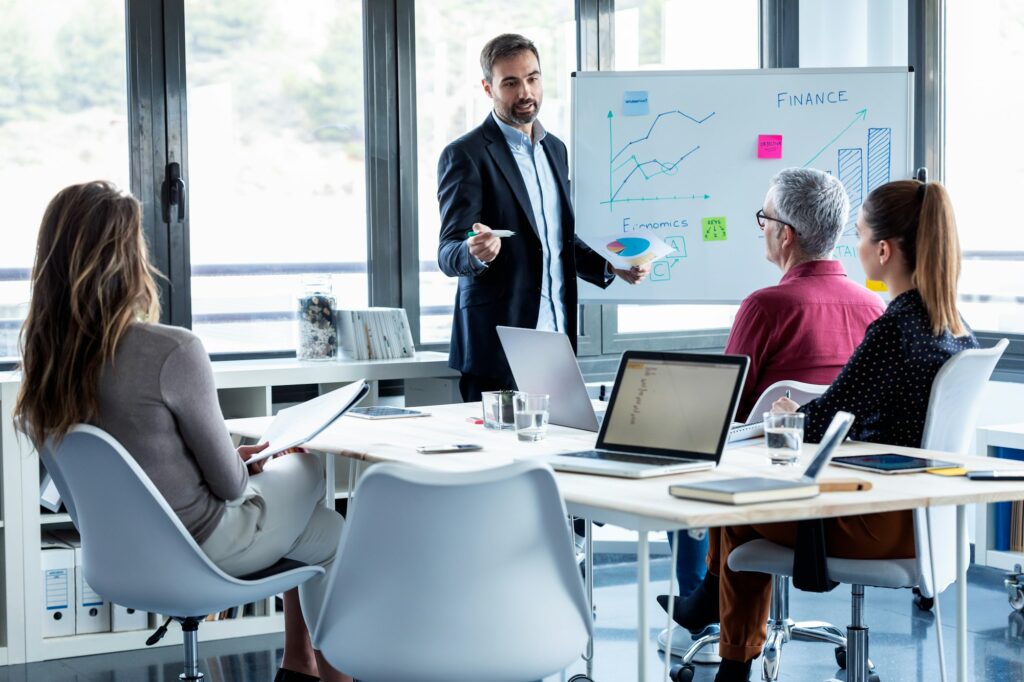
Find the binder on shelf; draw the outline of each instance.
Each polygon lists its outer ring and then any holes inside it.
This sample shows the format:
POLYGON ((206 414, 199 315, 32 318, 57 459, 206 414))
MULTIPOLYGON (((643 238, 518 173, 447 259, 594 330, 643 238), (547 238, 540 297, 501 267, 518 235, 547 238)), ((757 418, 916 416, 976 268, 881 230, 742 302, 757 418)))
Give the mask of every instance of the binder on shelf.
MULTIPOLYGON (((993 518, 994 522, 994 549, 998 551, 1012 550, 1014 545, 1015 527, 1021 520, 1014 518, 1014 502, 1000 502, 994 504, 993 518)), ((1020 461, 1024 461, 1024 450, 1004 447, 996 447, 993 453, 996 457, 1020 461)), ((1021 513, 1018 505, 1017 516, 1021 513)))
POLYGON ((98 595, 88 584, 85 580, 82 565, 82 554, 81 541, 75 531, 56 530, 51 532, 51 536, 73 548, 74 558, 75 618, 75 634, 91 634, 111 631, 111 611, 110 602, 98 595))
POLYGON ((343 357, 354 360, 371 360, 409 358, 416 355, 406 311, 400 308, 376 308, 338 310, 339 328, 339 346, 343 357))
POLYGON ((74 598, 74 581, 75 559, 74 550, 52 538, 44 537, 41 542, 41 574, 43 587, 42 616, 42 636, 46 638, 75 635, 74 598))
POLYGON ((49 473, 44 473, 41 480, 40 487, 40 505, 52 512, 59 512, 61 507, 61 497, 49 473))
POLYGON ((119 632, 139 630, 145 630, 149 628, 149 612, 132 609, 115 604, 111 604, 111 632, 119 632))

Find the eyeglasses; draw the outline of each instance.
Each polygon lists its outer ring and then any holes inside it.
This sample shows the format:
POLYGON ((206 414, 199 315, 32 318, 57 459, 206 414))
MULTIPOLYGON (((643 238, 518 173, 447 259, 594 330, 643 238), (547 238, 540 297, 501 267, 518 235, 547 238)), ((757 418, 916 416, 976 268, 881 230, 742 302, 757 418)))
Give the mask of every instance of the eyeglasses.
POLYGON ((768 216, 764 212, 762 208, 756 212, 755 217, 758 225, 761 230, 764 231, 767 221, 773 221, 789 227, 796 233, 799 234, 799 230, 792 224, 782 220, 768 216))

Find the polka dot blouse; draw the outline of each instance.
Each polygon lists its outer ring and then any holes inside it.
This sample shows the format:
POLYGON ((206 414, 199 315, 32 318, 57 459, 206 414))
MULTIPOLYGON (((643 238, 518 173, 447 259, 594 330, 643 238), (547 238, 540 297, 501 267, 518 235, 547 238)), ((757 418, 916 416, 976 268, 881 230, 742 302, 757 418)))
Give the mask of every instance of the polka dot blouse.
POLYGON ((838 376, 822 396, 802 406, 799 410, 805 414, 805 439, 810 442, 819 442, 836 412, 840 410, 851 412, 857 417, 849 435, 856 440, 920 448, 932 382, 942 365, 953 355, 962 350, 979 347, 973 333, 958 338, 945 331, 939 337, 932 334, 928 313, 918 291, 914 288, 893 299, 884 314, 869 326, 864 338, 838 376))

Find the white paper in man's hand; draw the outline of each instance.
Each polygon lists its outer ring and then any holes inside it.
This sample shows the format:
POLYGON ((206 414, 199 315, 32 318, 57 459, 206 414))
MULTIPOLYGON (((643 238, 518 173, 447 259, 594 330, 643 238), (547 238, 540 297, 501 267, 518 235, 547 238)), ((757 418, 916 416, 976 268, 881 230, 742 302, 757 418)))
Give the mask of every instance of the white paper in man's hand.
POLYGON ((302 445, 313 438, 360 401, 368 393, 369 387, 363 379, 349 385, 322 395, 298 405, 280 410, 260 439, 260 443, 266 442, 270 445, 264 450, 248 459, 246 464, 260 461, 290 448, 302 445))

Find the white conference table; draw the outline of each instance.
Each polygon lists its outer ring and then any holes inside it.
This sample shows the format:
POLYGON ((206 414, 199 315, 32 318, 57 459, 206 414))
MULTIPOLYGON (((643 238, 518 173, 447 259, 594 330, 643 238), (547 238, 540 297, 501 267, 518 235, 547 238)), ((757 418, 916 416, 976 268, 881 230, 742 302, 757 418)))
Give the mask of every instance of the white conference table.
MULTIPOLYGON (((649 576, 649 532, 821 518, 951 505, 957 506, 957 681, 967 682, 966 575, 969 551, 966 524, 966 504, 1024 499, 1024 486, 1019 482, 983 482, 928 474, 880 475, 829 466, 820 479, 858 477, 873 483, 871 491, 831 492, 807 499, 738 506, 677 499, 668 494, 668 484, 681 480, 692 481, 743 475, 784 475, 770 465, 762 440, 753 440, 725 450, 719 466, 711 471, 637 480, 557 472, 558 483, 570 515, 638 531, 638 681, 645 682, 648 640, 647 587, 649 576)), ((468 471, 504 465, 514 460, 592 448, 597 434, 551 425, 546 439, 535 443, 519 443, 512 431, 493 431, 466 421, 480 415, 480 405, 476 403, 428 407, 429 417, 369 421, 345 416, 306 444, 307 449, 349 457, 362 463, 397 462, 439 470, 468 471), (415 451, 416 446, 469 442, 485 446, 481 452, 423 455, 415 451)), ((925 450, 849 442, 842 445, 838 454, 892 452, 925 456, 925 450)), ((259 437, 269 422, 269 417, 228 420, 228 429, 239 436, 259 437)), ((954 458, 970 469, 991 469, 992 461, 983 457, 954 458)), ((1002 469, 1024 468, 1024 462, 999 462, 1002 469)), ((797 476, 804 464, 785 469, 785 475, 797 476)), ((816 449, 805 445, 802 462, 816 449)), ((949 453, 929 453, 938 458, 950 459, 949 453)), ((589 595, 592 572, 587 570, 589 595)))

